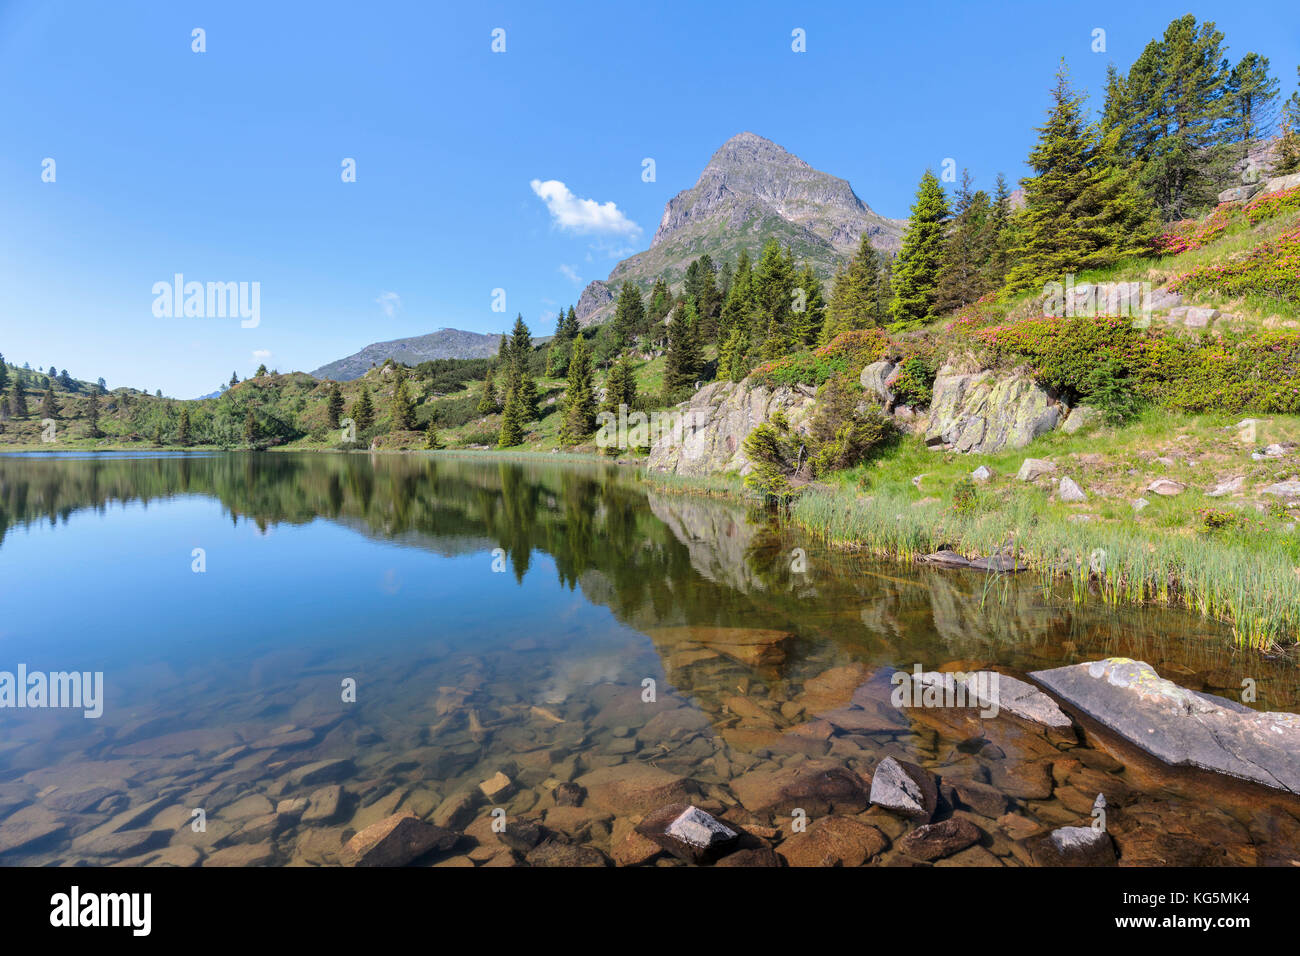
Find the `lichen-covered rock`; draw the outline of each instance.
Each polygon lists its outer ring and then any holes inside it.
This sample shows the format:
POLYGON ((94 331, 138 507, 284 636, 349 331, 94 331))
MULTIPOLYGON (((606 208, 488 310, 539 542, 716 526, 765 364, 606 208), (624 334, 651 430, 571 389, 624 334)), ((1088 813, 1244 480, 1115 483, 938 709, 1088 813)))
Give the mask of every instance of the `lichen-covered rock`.
POLYGON ((929 421, 925 433, 925 441, 929 446, 949 448, 959 452, 993 453, 1005 448, 1019 448, 1055 428, 1061 416, 1061 406, 1028 375, 1016 374, 1000 376, 993 372, 957 373, 952 367, 944 366, 935 380, 929 421))
POLYGON ((886 383, 897 367, 894 363, 887 360, 882 360, 867 365, 863 370, 860 376, 860 384, 867 393, 875 396, 882 406, 888 406, 895 398, 894 394, 888 387, 886 383))
POLYGON ((1110 658, 1031 673, 1032 678, 1110 729, 1169 764, 1193 766, 1250 780, 1281 790, 1300 793, 1300 714, 1257 712, 1235 701, 1183 688, 1159 676, 1149 664, 1125 658, 1110 658))
POLYGON ((649 469, 685 475, 700 475, 730 472, 745 474, 750 470, 750 463, 743 450, 743 442, 754 428, 767 421, 778 411, 783 412, 793 431, 806 434, 814 404, 815 390, 807 386, 782 386, 774 389, 746 382, 713 382, 701 389, 690 399, 673 409, 681 424, 670 423, 655 435, 648 461, 649 469))

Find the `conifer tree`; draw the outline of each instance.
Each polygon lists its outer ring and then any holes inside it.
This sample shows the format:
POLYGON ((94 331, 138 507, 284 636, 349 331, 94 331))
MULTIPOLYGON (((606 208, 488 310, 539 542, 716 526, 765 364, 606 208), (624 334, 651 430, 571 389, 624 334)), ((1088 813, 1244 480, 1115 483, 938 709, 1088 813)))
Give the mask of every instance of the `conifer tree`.
POLYGON ((398 380, 395 386, 391 407, 391 416, 393 427, 400 430, 414 430, 416 425, 416 418, 414 404, 410 396, 406 378, 403 374, 398 380))
POLYGON ((439 436, 435 420, 432 416, 427 425, 425 432, 425 441, 424 448, 427 450, 438 450, 444 447, 439 436))
POLYGON ((1012 212, 1010 201, 1010 193, 1005 176, 999 171, 989 216, 990 224, 987 259, 983 267, 984 281, 986 289, 998 289, 1004 284, 1009 264, 1008 253, 1011 239, 1010 230, 1012 212))
POLYGON ((747 361, 749 342, 748 334, 743 326, 732 329, 719 352, 719 376, 733 382, 740 382, 749 374, 750 367, 747 361))
POLYGON ((236 372, 232 371, 232 375, 229 382, 228 387, 232 388, 240 383, 236 372))
POLYGON ((344 401, 341 391, 337 382, 332 382, 329 391, 327 401, 327 411, 330 429, 339 429, 344 405, 344 401))
POLYGON ((950 231, 944 246, 944 256, 936 292, 935 311, 939 314, 954 312, 981 297, 987 290, 984 268, 990 253, 992 230, 992 204, 986 192, 973 189, 973 180, 968 170, 963 170, 961 183, 954 196, 950 231))
POLYGON ((592 365, 585 341, 581 337, 574 342, 569 366, 561 425, 559 435, 561 443, 570 447, 580 442, 594 430, 596 405, 594 393, 592 365))
POLYGON ((92 438, 99 438, 103 436, 99 423, 100 412, 99 405, 99 394, 97 390, 93 390, 87 400, 86 420, 88 427, 88 435, 92 438))
POLYGON ((508 388, 502 412, 502 416, 498 439, 498 447, 503 448, 512 447, 520 444, 524 441, 525 433, 524 428, 526 420, 520 397, 520 391, 518 387, 508 388))
POLYGON ((847 266, 835 276, 830 301, 827 305, 822 340, 828 342, 843 332, 877 326, 887 317, 881 310, 880 288, 882 280, 880 255, 870 242, 868 235, 864 232, 860 239, 859 247, 847 266))
POLYGON ((746 249, 742 249, 739 255, 732 282, 721 312, 718 333, 720 341, 724 341, 737 329, 743 330, 747 339, 751 330, 752 317, 756 309, 753 285, 753 270, 749 254, 746 249))
POLYGON ((55 397, 52 385, 46 389, 43 397, 39 412, 42 419, 57 419, 61 410, 55 397))
POLYGON ((625 353, 611 367, 606 379, 605 388, 605 399, 600 408, 617 415, 621 404, 631 409, 635 404, 637 393, 637 383, 629 356, 625 353))
POLYGON ((7 387, 9 376, 7 363, 5 361, 2 354, 0 354, 0 391, 7 387))
POLYGON ((665 367, 665 393, 672 398, 692 391, 700 373, 701 363, 700 345, 696 334, 698 321, 693 304, 687 301, 684 306, 678 307, 671 316, 669 327, 669 341, 665 367))
POLYGON ((646 324, 644 306, 640 291, 631 281, 625 281, 622 286, 616 304, 613 322, 613 332, 617 348, 622 349, 628 347, 639 333, 643 332, 646 324))
POLYGON ((368 385, 363 384, 360 393, 353 403, 351 411, 351 417, 358 432, 368 429, 374 423, 374 408, 368 385))
POLYGON ((823 329, 826 303, 823 297, 821 281, 816 275, 811 265, 806 263, 797 273, 795 283, 795 308, 792 327, 793 344, 796 348, 814 346, 820 341, 823 329))
POLYGON ((937 177, 928 169, 921 179, 906 232, 893 269, 891 315, 893 322, 902 329, 919 325, 935 317, 934 309, 939 272, 942 264, 949 212, 946 197, 937 177))
MULTIPOLYGON (((1281 134, 1274 173, 1281 175, 1300 170, 1300 81, 1295 89, 1282 108, 1281 134)), ((1300 80, 1300 66, 1297 66, 1297 76, 1300 80)))
POLYGON ((518 394, 518 409, 522 416, 521 425, 538 417, 538 396, 536 384, 529 372, 529 362, 532 351, 531 332, 519 313, 513 329, 509 350, 509 355, 511 366, 508 388, 518 394))
POLYGON ((179 421, 178 432, 178 442, 181 446, 186 447, 192 444, 191 425, 190 415, 188 405, 182 405, 179 421))
POLYGON ((661 322, 671 312, 672 302, 672 295, 668 284, 662 276, 656 280, 652 289, 646 317, 648 326, 652 327, 661 322))
POLYGON ((496 395, 492 368, 489 366, 486 372, 481 396, 476 411, 481 415, 490 415, 500 410, 496 395))

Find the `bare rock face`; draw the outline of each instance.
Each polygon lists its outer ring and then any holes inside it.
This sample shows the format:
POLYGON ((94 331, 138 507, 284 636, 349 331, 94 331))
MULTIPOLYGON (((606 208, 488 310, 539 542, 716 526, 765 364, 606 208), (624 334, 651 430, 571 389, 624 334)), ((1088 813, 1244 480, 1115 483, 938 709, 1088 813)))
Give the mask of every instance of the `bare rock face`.
POLYGON ((1001 376, 991 371, 960 373, 949 365, 939 370, 934 384, 930 418, 925 433, 926 445, 963 452, 992 453, 1007 448, 1020 448, 1055 428, 1062 417, 1063 407, 1028 375, 1014 374, 1001 376))
POLYGON ((1149 664, 1125 658, 1110 658, 1032 673, 1032 678, 1112 730, 1168 764, 1199 767, 1300 794, 1300 714, 1258 712, 1232 700, 1186 689, 1160 677, 1149 664))
POLYGON ((747 473, 751 465, 743 450, 743 442, 754 428, 770 419, 778 410, 783 412, 795 433, 806 433, 814 404, 814 389, 804 386, 771 388, 746 382, 711 382, 674 410, 680 416, 681 426, 659 431, 650 453, 647 466, 653 470, 685 475, 701 475, 726 472, 747 473))

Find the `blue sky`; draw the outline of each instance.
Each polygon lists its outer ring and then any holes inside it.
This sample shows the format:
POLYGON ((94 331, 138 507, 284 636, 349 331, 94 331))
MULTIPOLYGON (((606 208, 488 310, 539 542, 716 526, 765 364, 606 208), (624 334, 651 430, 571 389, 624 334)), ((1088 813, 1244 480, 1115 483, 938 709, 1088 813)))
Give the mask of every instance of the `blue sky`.
MULTIPOLYGON (((691 186, 717 146, 742 129, 768 137, 820 169, 844 177, 878 213, 903 218, 921 172, 951 156, 988 187, 999 170, 1018 180, 1060 56, 1066 56, 1077 84, 1097 94, 1110 59, 1123 69, 1187 4, 1156 2, 738 4, 664 3, 100 3, 0 1, 0 178, 0 351, 13 360, 190 398, 258 365, 307 370, 378 341, 450 327, 498 332, 520 311, 539 335, 553 331, 554 314, 628 252, 647 248, 667 199, 691 186), (229 317, 155 317, 153 286, 179 273, 188 281, 260 283, 259 322, 252 329, 229 317), (806 30, 806 53, 791 51, 793 29, 806 30), (343 159, 356 161, 356 183, 341 182, 343 159), (205 30, 206 53, 192 52, 192 29, 205 30), (491 52, 493 29, 505 29, 505 53, 491 52), (1091 52, 1096 28, 1106 30, 1106 53, 1091 52), (506 313, 492 311, 494 289, 505 289, 506 313), (655 182, 641 179, 644 158, 656 161, 655 182), (42 182, 44 159, 55 160, 55 182, 42 182)), ((1190 11, 1219 24, 1234 59, 1251 49, 1268 56, 1286 91, 1294 88, 1300 33, 1293 0, 1262 0, 1248 5, 1219 2, 1190 11)))

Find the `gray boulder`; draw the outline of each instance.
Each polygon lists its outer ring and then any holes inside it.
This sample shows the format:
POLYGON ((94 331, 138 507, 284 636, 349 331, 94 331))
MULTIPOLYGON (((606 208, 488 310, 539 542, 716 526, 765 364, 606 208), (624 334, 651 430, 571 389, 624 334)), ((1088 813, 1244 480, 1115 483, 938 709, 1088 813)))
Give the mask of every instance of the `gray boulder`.
POLYGON ((891 757, 886 757, 876 768, 871 782, 870 797, 871 803, 924 823, 929 822, 938 808, 938 788, 933 775, 917 765, 891 757))
POLYGON ((1096 422, 1100 419, 1100 410, 1089 406, 1079 405, 1069 410, 1069 413, 1060 429, 1067 433, 1074 433, 1087 426, 1096 422))
POLYGON ((1170 765, 1199 767, 1294 793, 1300 793, 1300 714, 1258 712, 1234 701, 1183 688, 1160 677, 1149 664, 1125 658, 1111 658, 1031 673, 1032 679, 1120 735, 1170 765))
POLYGON ((879 401, 881 405, 887 407, 893 403, 895 399, 894 393, 886 386, 886 381, 893 373, 897 367, 894 363, 884 360, 868 364, 863 370, 860 376, 860 383, 865 391, 870 395, 874 395, 879 401))
POLYGON ((992 453, 1005 448, 1019 448, 1055 428, 1060 418, 1060 405, 1028 375, 1015 374, 999 376, 993 372, 958 373, 948 365, 939 371, 934 384, 930 416, 924 435, 927 446, 948 448, 960 452, 992 453))
POLYGON ((1062 502, 1082 502, 1087 500, 1088 496, 1074 480, 1067 476, 1061 478, 1058 488, 1058 496, 1062 502))
POLYGON ((1049 461, 1041 459, 1027 458, 1023 462, 1015 477, 1022 481, 1032 481, 1044 475, 1056 472, 1056 465, 1049 461))

